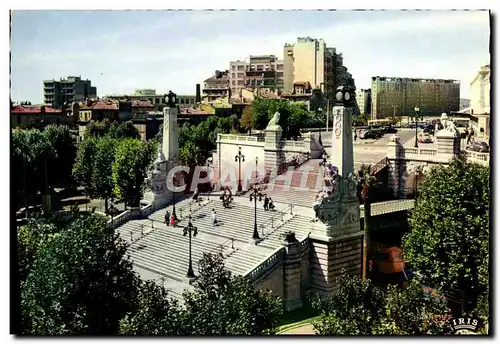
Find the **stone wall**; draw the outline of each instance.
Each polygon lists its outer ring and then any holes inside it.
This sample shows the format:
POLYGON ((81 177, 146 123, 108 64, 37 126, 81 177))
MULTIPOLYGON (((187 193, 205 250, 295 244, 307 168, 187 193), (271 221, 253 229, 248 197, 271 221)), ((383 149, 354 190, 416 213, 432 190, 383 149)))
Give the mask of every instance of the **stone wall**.
POLYGON ((284 295, 284 283, 283 264, 279 264, 272 270, 268 272, 261 277, 256 281, 255 280, 254 285, 257 290, 268 291, 268 290, 272 291, 272 294, 279 297, 283 299, 284 295))

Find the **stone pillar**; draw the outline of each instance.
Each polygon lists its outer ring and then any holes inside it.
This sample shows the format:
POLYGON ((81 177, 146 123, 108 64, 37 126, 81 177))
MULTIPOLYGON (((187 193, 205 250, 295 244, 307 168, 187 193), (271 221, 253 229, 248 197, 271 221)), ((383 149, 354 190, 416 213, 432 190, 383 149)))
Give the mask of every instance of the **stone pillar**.
POLYGON ((460 154, 460 134, 457 129, 451 130, 443 129, 436 134, 437 143, 438 147, 438 155, 448 156, 450 160, 460 154))
POLYGON ((404 156, 404 152, 403 145, 401 144, 399 135, 395 134, 391 138, 387 146, 388 150, 387 155, 389 165, 388 176, 388 186, 392 191, 394 196, 398 196, 401 182, 401 163, 404 156))
POLYGON ((284 162, 284 154, 282 148, 282 128, 278 126, 275 126, 271 128, 268 127, 265 131, 265 143, 264 147, 265 155, 265 170, 267 174, 276 169, 284 162))
POLYGON ((290 311, 302 307, 302 302, 301 298, 302 294, 301 287, 302 286, 301 279, 301 255, 299 243, 294 233, 289 232, 286 237, 284 245, 285 247, 285 257, 283 271, 283 281, 284 307, 285 311, 290 311))
POLYGON ((354 171, 353 150, 352 123, 352 108, 341 105, 335 105, 333 108, 332 144, 329 163, 330 162, 338 168, 339 173, 342 177, 346 177, 354 171))

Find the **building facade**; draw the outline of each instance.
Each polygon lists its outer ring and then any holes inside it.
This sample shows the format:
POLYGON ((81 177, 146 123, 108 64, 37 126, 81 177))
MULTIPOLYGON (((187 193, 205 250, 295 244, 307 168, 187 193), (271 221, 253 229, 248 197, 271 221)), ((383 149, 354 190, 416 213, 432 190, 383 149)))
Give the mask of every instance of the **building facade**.
POLYGON ((478 73, 475 77, 470 84, 471 93, 470 98, 470 102, 471 110, 473 114, 490 114, 490 73, 491 75, 490 65, 481 66, 481 67, 478 73))
POLYGON ((257 55, 259 56, 250 55, 249 58, 243 61, 238 60, 230 62, 230 66, 229 75, 231 91, 231 98, 237 99, 242 98, 242 90, 246 89, 255 90, 259 90, 263 92, 272 92, 279 95, 283 91, 284 73, 284 69, 283 60, 279 60, 275 55, 257 55))
POLYGON ((50 124, 55 124, 60 125, 65 124, 71 127, 73 126, 73 118, 65 111, 60 109, 56 109, 49 106, 41 105, 13 105, 10 110, 11 124, 12 129, 18 128, 19 129, 40 128, 50 124))
POLYGON ((230 98, 230 87, 229 70, 223 71, 216 70, 214 75, 204 81, 204 87, 202 93, 202 102, 207 103, 213 103, 223 98, 230 98))
POLYGON ((357 89, 356 92, 356 108, 357 114, 362 115, 370 115, 371 113, 371 89, 357 89))
POLYGON ((284 49, 284 91, 292 93, 296 83, 308 82, 313 89, 320 89, 325 95, 326 100, 330 100, 333 105, 335 89, 342 84, 349 84, 354 86, 354 80, 343 64, 343 59, 342 54, 336 52, 336 48, 327 47, 323 39, 315 39, 308 37, 299 37, 294 44, 285 44, 284 49))
POLYGON ((65 79, 55 80, 46 80, 43 82, 44 86, 44 102, 45 104, 54 108, 61 108, 65 103, 68 104, 77 101, 83 101, 89 98, 97 98, 97 90, 95 86, 92 86, 90 80, 82 80, 80 76, 69 76, 65 79))
MULTIPOLYGON (((123 101, 127 99, 132 100, 136 100, 149 101, 157 110, 161 110, 165 105, 165 94, 157 94, 155 89, 139 89, 134 91, 134 95, 115 95, 117 94, 105 96, 107 99, 118 100, 123 101)), ((184 108, 191 107, 195 106, 196 102, 196 95, 177 95, 178 99, 178 104, 180 108, 184 108)))
POLYGON ((459 110, 460 106, 460 82, 456 80, 408 78, 392 77, 381 77, 377 76, 372 78, 371 96, 372 98, 372 118, 377 119, 393 117, 397 114, 401 116, 413 115, 415 107, 419 107, 421 115, 439 115, 442 113, 448 113, 459 110))

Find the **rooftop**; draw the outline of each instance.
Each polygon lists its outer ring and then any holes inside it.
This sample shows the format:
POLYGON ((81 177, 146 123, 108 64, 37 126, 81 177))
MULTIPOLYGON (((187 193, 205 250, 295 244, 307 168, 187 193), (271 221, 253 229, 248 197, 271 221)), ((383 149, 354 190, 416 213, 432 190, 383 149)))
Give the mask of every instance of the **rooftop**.
POLYGON ((90 101, 86 103, 82 103, 81 108, 79 109, 86 110, 118 110, 118 105, 116 102, 105 100, 98 100, 96 101, 90 101))
POLYGON ((11 113, 28 114, 35 114, 42 113, 42 108, 44 108, 45 113, 52 113, 56 114, 58 113, 62 113, 62 111, 58 109, 55 109, 49 106, 39 105, 14 105, 12 109, 11 108, 11 113))
POLYGON ((200 109, 194 108, 190 107, 192 108, 181 108, 180 111, 179 115, 192 115, 207 116, 211 115, 211 113, 204 111, 200 109))

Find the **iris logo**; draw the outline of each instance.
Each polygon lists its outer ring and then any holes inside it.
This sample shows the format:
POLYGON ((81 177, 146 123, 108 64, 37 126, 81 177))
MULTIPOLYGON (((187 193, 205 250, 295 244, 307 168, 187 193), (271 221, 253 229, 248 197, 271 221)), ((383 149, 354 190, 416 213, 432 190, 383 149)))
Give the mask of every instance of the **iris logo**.
POLYGON ((452 320, 452 324, 455 334, 476 334, 476 331, 479 324, 479 322, 477 319, 469 318, 458 318, 452 320))

